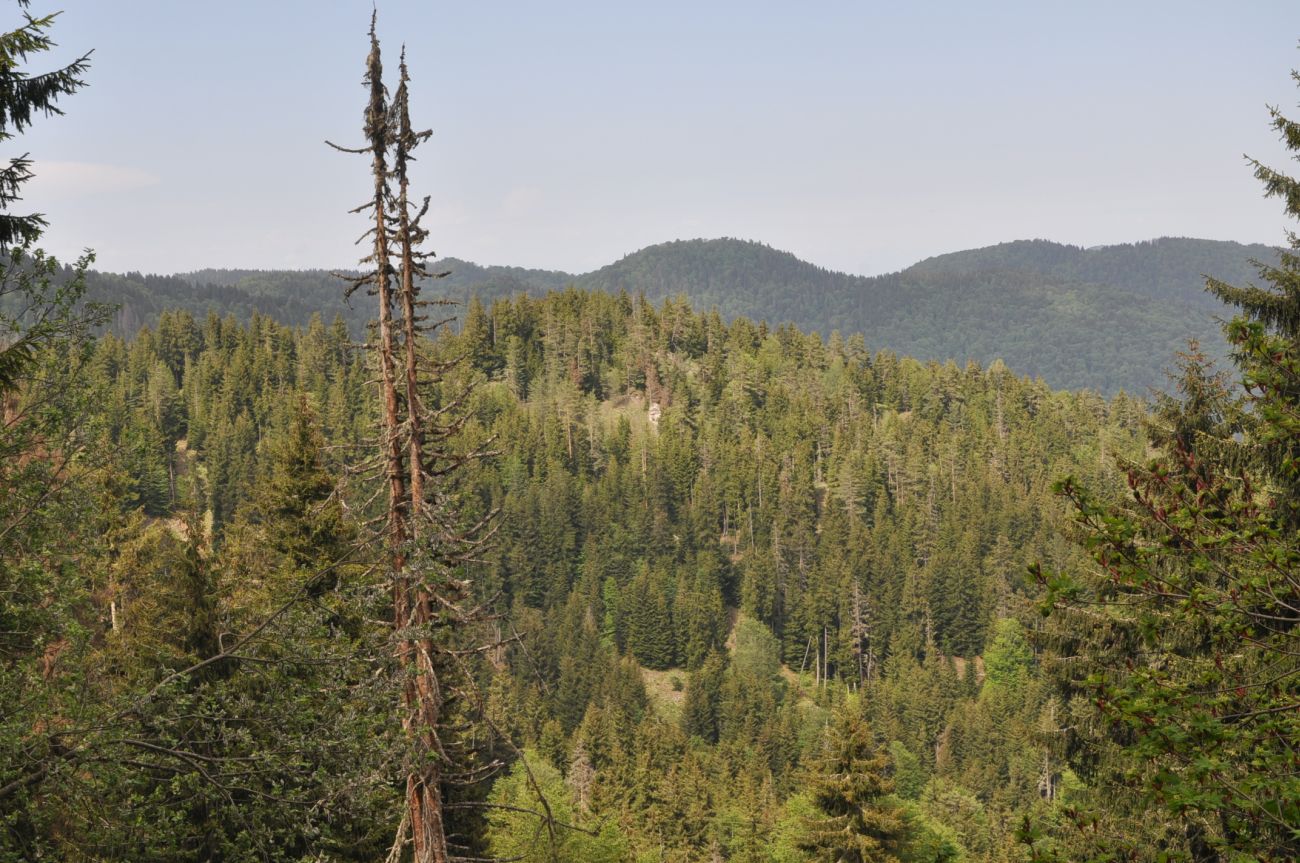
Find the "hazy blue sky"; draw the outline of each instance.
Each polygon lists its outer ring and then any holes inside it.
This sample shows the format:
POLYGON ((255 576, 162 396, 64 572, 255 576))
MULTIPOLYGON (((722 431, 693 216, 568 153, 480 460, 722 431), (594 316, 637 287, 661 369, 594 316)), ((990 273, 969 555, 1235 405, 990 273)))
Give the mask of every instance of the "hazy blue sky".
MULTIPOLYGON (((825 266, 860 273, 886 272, 932 254, 1031 236, 1089 245, 1175 235, 1280 243, 1285 224, 1277 201, 1264 201, 1241 156, 1245 152, 1293 168, 1267 123, 1266 104, 1292 108, 1300 98, 1288 72, 1300 63, 1300 5, 1287 2, 781 2, 425 2, 381 0, 379 29, 392 70, 403 41, 409 47, 415 119, 436 132, 423 154, 417 185, 434 200, 430 223, 436 252, 479 261, 584 271, 651 243, 678 238, 732 236, 759 240, 825 266)), ((45 245, 62 254, 93 246, 102 269, 168 272, 205 267, 327 267, 353 264, 360 219, 345 212, 365 196, 365 161, 328 150, 322 140, 358 141, 370 0, 33 0, 32 12, 65 9, 56 29, 60 58, 94 47, 90 86, 16 144, 38 161, 28 205, 46 212, 53 224, 45 245)))

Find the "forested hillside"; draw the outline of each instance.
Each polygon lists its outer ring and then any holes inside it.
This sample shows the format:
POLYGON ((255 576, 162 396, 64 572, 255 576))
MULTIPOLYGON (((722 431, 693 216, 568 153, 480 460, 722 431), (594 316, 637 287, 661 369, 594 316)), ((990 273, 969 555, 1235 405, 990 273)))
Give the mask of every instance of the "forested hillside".
POLYGON ((862 278, 824 270, 766 246, 733 240, 676 242, 651 247, 579 279, 579 285, 604 290, 644 291, 651 300, 681 294, 706 307, 716 306, 725 314, 792 322, 818 332, 862 333, 872 347, 885 347, 910 356, 987 363, 1000 358, 1018 372, 1042 377, 1052 386, 1145 394, 1164 385, 1164 373, 1189 337, 1197 338, 1214 357, 1227 354, 1216 316, 1226 316, 1226 306, 1205 292, 1206 274, 1234 283, 1246 283, 1257 277, 1250 260, 1274 261, 1277 252, 1267 247, 1198 240, 1164 239, 1151 242, 1086 250, 1044 241, 1011 243, 929 259, 899 273, 862 278))
MULTIPOLYGON (((586 275, 436 260, 409 168, 432 133, 413 123, 406 49, 387 70, 372 9, 360 146, 330 144, 369 173, 356 273, 207 270, 174 277, 90 273, 92 252, 65 266, 39 248, 47 218, 15 208, 36 163, 21 155, 0 166, 0 861, 351 863, 1279 863, 1300 859, 1300 240, 1288 251, 1178 238, 1088 250, 1033 240, 944 255, 874 279, 832 273, 755 242, 694 240, 655 245, 586 275), (1169 392, 1136 396, 1170 365, 1169 392)), ((52 22, 19 0, 16 28, 0 34, 0 140, 11 140, 84 86, 91 54, 47 70, 26 66, 52 47, 52 22)), ((1255 177, 1300 220, 1300 181, 1254 161, 1255 177)), ((1300 152, 1300 125, 1270 108, 1273 131, 1300 152)))
POLYGON ((1204 289, 1207 275, 1238 285, 1259 280, 1253 261, 1271 264, 1277 262, 1278 250, 1264 245, 1169 237, 1145 242, 1084 248, 1039 240, 1011 242, 933 257, 914 265, 904 272, 920 275, 942 274, 957 275, 979 272, 1028 272, 1063 281, 1118 286, 1140 296, 1197 304, 1222 312, 1223 301, 1204 289))
MULTIPOLYGON (((681 295, 701 309, 716 308, 727 321, 739 315, 776 324, 787 322, 821 334, 864 335, 869 346, 919 358, 987 363, 1000 358, 1018 373, 1042 377, 1050 386, 1146 395, 1165 386, 1165 373, 1188 338, 1197 338, 1212 357, 1227 356, 1218 320, 1227 313, 1222 303, 1204 290, 1205 274, 1240 284, 1257 278, 1251 260, 1275 261, 1276 251, 1265 246, 1187 239, 1163 239, 1150 242, 1086 249, 1042 241, 1017 242, 930 258, 896 274, 867 278, 824 270, 761 244, 736 240, 680 241, 650 247, 586 275, 506 267, 484 267, 454 259, 440 261, 437 292, 463 302, 475 295, 486 302, 526 292, 535 296, 568 285, 614 293, 642 294, 653 303, 681 295)), ((205 270, 176 277, 90 275, 90 297, 119 305, 117 332, 128 335, 143 323, 154 323, 163 308, 184 308, 199 316, 210 308, 245 320, 255 311, 291 325, 304 325, 311 314, 340 315, 357 334, 366 320, 365 304, 345 303, 330 272, 205 270)))
MULTIPOLYGON (((790 327, 774 329, 669 302, 659 305, 574 290, 469 307, 462 335, 438 343, 439 354, 468 353, 477 387, 468 438, 493 438, 503 455, 476 468, 463 489, 470 509, 501 508, 501 534, 472 577, 483 598, 498 592, 504 627, 518 637, 480 671, 492 717, 530 752, 534 777, 563 818, 595 832, 561 831, 565 859, 807 860, 833 770, 819 744, 827 721, 843 735, 850 760, 877 792, 902 860, 1006 859, 1021 814, 1053 820, 1078 785, 1052 746, 1054 703, 1027 639, 1037 624, 1027 599, 1026 565, 1038 559, 1066 566, 1078 553, 1059 536, 1051 480, 1070 471, 1102 488, 1117 485, 1115 458, 1141 452, 1139 402, 1059 392, 994 367, 925 363, 865 349, 862 338, 823 340, 790 327)), ((329 490, 372 425, 366 370, 341 325, 289 329, 259 315, 248 324, 179 312, 126 341, 108 334, 90 348, 84 369, 102 467, 78 477, 80 499, 100 501, 96 529, 71 536, 96 588, 69 595, 80 629, 66 632, 69 662, 43 685, 71 707, 89 685, 106 700, 77 706, 84 723, 116 704, 110 697, 202 653, 181 620, 205 621, 219 640, 314 569, 330 566, 368 511, 360 483, 333 508, 329 490)), ((257 657, 307 649, 303 665, 268 679, 288 700, 319 686, 338 695, 296 703, 296 725, 212 744, 211 758, 267 758, 240 806, 258 826, 174 816, 192 780, 207 794, 198 766, 157 756, 140 776, 177 776, 177 791, 159 792, 97 772, 42 783, 32 812, 47 853, 130 847, 133 859, 166 859, 203 831, 220 847, 278 854, 275 837, 290 834, 271 793, 312 794, 319 780, 278 762, 318 728, 330 786, 361 782, 378 798, 342 791, 351 819, 320 827, 340 858, 353 859, 341 835, 372 836, 383 825, 365 821, 384 798, 375 759, 348 762, 370 726, 330 728, 341 700, 390 697, 310 670, 312 660, 357 650, 375 635, 345 610, 370 584, 360 569, 321 584, 317 603, 274 627, 217 677, 153 699, 144 740, 160 722, 181 749, 203 731, 177 723, 193 697, 223 703, 265 676, 257 657), (123 833, 117 812, 154 812, 123 833)), ((463 841, 503 855, 534 852, 535 820, 508 809, 459 823, 463 841)), ((533 809, 537 792, 516 765, 491 786, 494 802, 533 809)))

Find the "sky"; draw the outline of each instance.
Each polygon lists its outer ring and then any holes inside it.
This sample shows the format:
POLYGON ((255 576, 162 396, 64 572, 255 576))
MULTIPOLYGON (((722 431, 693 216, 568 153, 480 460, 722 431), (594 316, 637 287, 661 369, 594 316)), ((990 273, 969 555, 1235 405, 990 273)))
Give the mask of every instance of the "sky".
MULTIPOLYGON (((1016 239, 1043 238, 1086 246, 1177 236, 1282 243, 1288 225, 1278 201, 1264 199, 1242 154, 1294 169, 1269 122, 1268 105, 1300 115, 1291 68, 1300 67, 1300 8, 1293 1, 957 2, 884 0, 579 2, 379 0, 379 33, 390 73, 405 43, 411 70, 413 122, 434 130, 414 173, 415 189, 430 196, 430 249, 471 261, 585 272, 656 242, 726 236, 758 240, 830 269, 869 275, 896 270, 928 256, 1016 239)), ((6 147, 37 162, 24 204, 51 220, 43 245, 66 259, 93 247, 98 270, 167 273, 205 268, 322 268, 354 265, 363 217, 346 212, 366 198, 368 163, 323 144, 358 145, 365 93, 361 85, 372 0, 32 0, 32 13, 63 10, 52 32, 60 47, 32 64, 34 70, 94 49, 86 88, 61 103, 66 115, 42 120, 6 147)))

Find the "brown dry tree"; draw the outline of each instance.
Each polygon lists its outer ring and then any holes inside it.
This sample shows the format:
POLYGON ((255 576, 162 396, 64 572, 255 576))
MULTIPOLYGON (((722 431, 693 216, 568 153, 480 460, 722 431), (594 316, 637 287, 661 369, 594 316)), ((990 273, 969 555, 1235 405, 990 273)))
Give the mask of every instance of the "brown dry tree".
POLYGON ((387 502, 376 526, 391 585, 394 650, 400 675, 402 722, 410 748, 405 765, 405 811, 391 857, 402 860, 409 844, 414 863, 444 863, 471 849, 448 838, 448 787, 481 783, 500 766, 480 740, 489 739, 476 712, 482 702, 474 678, 473 662, 497 645, 479 637, 492 615, 461 573, 480 557, 493 532, 494 509, 470 516, 455 486, 458 472, 472 462, 494 455, 489 441, 469 445, 463 440, 474 383, 456 384, 452 373, 465 358, 437 356, 432 338, 455 319, 449 316, 430 321, 426 308, 452 306, 451 300, 421 300, 420 284, 447 274, 430 272, 426 265, 433 255, 420 249, 428 234, 421 224, 430 200, 411 201, 409 171, 412 153, 431 133, 412 129, 409 115, 408 74, 403 51, 399 85, 390 103, 384 84, 381 53, 373 15, 364 83, 370 93, 364 121, 365 147, 335 149, 370 156, 374 195, 352 212, 365 213, 371 223, 359 241, 371 244, 360 275, 348 276, 347 296, 364 287, 378 299, 378 319, 368 346, 376 359, 380 405, 378 460, 370 463, 382 476, 387 502))

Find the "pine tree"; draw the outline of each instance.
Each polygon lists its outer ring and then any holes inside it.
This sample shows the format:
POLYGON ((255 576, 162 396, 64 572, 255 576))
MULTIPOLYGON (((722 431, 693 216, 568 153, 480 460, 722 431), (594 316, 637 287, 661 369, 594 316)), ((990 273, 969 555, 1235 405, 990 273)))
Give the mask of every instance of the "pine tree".
POLYGON ((719 736, 719 718, 720 700, 726 665, 723 656, 714 650, 698 670, 691 674, 686 687, 683 709, 682 725, 686 734, 696 736, 710 743, 716 743, 719 736))

